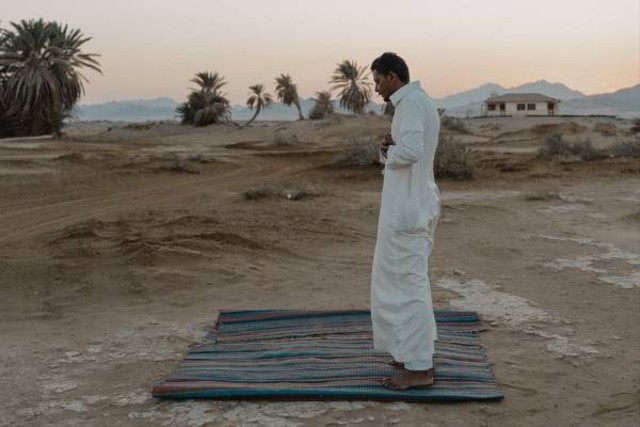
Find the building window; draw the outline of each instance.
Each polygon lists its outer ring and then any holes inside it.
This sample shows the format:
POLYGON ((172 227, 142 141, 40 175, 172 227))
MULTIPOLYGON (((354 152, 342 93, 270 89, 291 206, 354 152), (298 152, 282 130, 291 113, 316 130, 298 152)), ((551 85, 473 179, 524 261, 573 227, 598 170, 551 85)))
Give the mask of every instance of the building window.
POLYGON ((517 110, 520 111, 524 111, 525 109, 525 104, 521 103, 523 104, 517 104, 517 110))
POLYGON ((488 104, 488 111, 495 111, 496 109, 496 104, 488 104))
POLYGON ((536 110, 536 104, 534 103, 528 103, 527 106, 527 110, 536 110))

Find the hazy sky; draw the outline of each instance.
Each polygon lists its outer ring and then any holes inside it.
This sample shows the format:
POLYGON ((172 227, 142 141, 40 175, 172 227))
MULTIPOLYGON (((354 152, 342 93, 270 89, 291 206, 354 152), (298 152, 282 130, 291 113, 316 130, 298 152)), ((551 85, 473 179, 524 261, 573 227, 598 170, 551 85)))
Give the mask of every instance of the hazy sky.
POLYGON ((0 25, 6 29, 10 21, 41 17, 66 23, 93 38, 86 46, 86 51, 99 54, 103 75, 87 71, 89 81, 83 103, 168 96, 178 100, 184 99, 192 85, 188 80, 198 71, 217 71, 227 78, 226 92, 233 103, 245 103, 249 84, 264 83, 272 94, 274 77, 282 72, 291 74, 303 98, 329 88, 328 81, 338 62, 347 58, 366 66, 382 51, 395 51, 407 60, 413 79, 419 79, 432 96, 441 97, 491 82, 512 86, 539 79, 563 83, 588 94, 608 92, 640 83, 640 2, 636 0, 450 0, 437 2, 428 0, 229 0, 0 0, 0 25))

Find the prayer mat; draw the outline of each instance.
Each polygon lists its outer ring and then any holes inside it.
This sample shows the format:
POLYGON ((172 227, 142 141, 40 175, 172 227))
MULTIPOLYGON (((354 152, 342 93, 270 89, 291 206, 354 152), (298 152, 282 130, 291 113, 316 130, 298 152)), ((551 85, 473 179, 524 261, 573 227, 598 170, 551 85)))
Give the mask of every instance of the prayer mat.
POLYGON ((394 375, 397 369, 389 365, 390 355, 373 349, 370 311, 322 311, 262 310, 258 311, 222 311, 212 331, 199 343, 191 347, 185 359, 167 380, 152 388, 153 397, 174 399, 197 398, 230 399, 345 400, 463 401, 468 400, 496 400, 504 397, 493 374, 485 354, 479 343, 480 319, 475 312, 435 311, 439 339, 436 343, 434 384, 429 388, 392 391, 382 386, 380 379, 394 375))

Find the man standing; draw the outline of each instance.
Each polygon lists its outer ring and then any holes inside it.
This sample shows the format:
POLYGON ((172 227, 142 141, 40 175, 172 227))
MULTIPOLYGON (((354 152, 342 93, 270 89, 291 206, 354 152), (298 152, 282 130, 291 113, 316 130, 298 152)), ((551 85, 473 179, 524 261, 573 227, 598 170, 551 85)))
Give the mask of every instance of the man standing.
POLYGON ((385 387, 395 390, 428 386, 434 382, 433 369, 434 342, 437 336, 428 272, 428 258, 432 248, 434 233, 440 209, 439 192, 434 180, 433 165, 440 125, 439 114, 417 80, 409 84, 409 70, 404 60, 394 53, 385 53, 373 61, 371 67, 376 87, 376 92, 395 107, 391 131, 381 146, 385 165, 381 205, 372 272, 371 302, 374 348, 390 353, 393 358, 392 364, 399 369, 395 376, 382 380, 385 387))

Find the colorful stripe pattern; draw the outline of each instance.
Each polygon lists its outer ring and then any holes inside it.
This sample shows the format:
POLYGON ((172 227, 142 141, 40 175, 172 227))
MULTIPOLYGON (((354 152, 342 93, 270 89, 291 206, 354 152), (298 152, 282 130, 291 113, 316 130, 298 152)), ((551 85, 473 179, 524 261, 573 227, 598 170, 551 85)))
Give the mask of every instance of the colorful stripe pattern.
POLYGON ((320 311, 264 310, 222 312, 215 326, 202 342, 192 347, 186 358, 167 381, 155 386, 152 391, 153 397, 178 399, 189 398, 243 399, 382 400, 431 401, 476 400, 495 400, 503 397, 479 342, 480 320, 475 312, 436 311, 438 334, 435 358, 435 384, 429 388, 401 391, 389 391, 380 384, 380 379, 394 375, 395 368, 388 365, 389 355, 372 349, 371 321, 369 311, 320 311))

